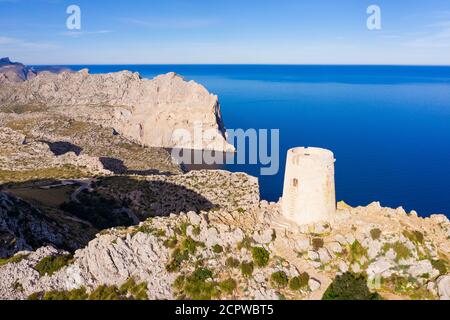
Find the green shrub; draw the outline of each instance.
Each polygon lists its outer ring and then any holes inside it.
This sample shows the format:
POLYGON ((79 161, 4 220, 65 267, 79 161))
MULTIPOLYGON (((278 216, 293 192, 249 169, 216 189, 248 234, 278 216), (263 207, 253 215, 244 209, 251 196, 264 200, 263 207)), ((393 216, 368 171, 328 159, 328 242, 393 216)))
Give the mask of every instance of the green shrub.
POLYGON ((371 293, 367 285, 367 280, 365 276, 361 274, 356 274, 349 272, 337 276, 330 285, 325 292, 321 300, 380 300, 381 298, 378 293, 371 293))
POLYGON ((313 238, 312 241, 312 245, 314 250, 317 251, 324 246, 324 242, 322 238, 313 238))
POLYGON ((185 236, 187 236, 187 228, 189 225, 189 223, 185 222, 181 224, 180 227, 175 229, 175 232, 180 235, 185 236))
POLYGON ((173 238, 167 239, 163 242, 165 243, 163 243, 166 248, 174 249, 178 243, 177 238, 175 237, 171 237, 173 238))
POLYGON ((119 291, 123 297, 124 296, 129 297, 134 300, 148 300, 148 296, 147 291, 148 290, 147 283, 143 282, 144 283, 137 284, 135 280, 131 277, 120 287, 119 291))
POLYGON ((444 275, 447 274, 448 269, 446 260, 440 259, 438 260, 433 260, 431 261, 433 268, 439 271, 440 275, 444 275))
POLYGON ((69 291, 51 291, 43 293, 36 293, 29 296, 27 300, 148 300, 147 289, 147 284, 143 283, 137 284, 133 278, 129 278, 119 289, 117 286, 110 286, 102 285, 98 287, 89 295, 87 293, 85 287, 69 291))
POLYGON ((186 298, 194 300, 209 300, 213 298, 218 297, 220 293, 218 288, 218 284, 214 281, 212 281, 213 274, 210 270, 202 268, 198 268, 190 276, 184 277, 179 277, 174 285, 178 288, 183 288, 178 291, 181 291, 187 296, 186 298))
POLYGON ((355 240, 350 247, 351 260, 354 261, 359 261, 362 257, 367 255, 367 250, 362 246, 358 240, 355 240))
POLYGON ((289 287, 290 289, 295 291, 308 286, 308 282, 310 278, 308 273, 304 272, 305 273, 302 273, 298 276, 297 277, 293 277, 289 282, 289 287))
POLYGON ((251 277, 253 273, 254 267, 253 262, 242 262, 241 265, 241 272, 244 277, 251 277))
POLYGON ((204 243, 195 241, 195 240, 190 237, 188 237, 184 239, 182 243, 182 249, 186 250, 192 255, 196 253, 197 247, 204 247, 204 243))
POLYGON ((285 272, 281 271, 276 272, 272 273, 271 278, 271 282, 274 287, 278 288, 282 288, 286 287, 289 281, 288 277, 285 272))
POLYGON ((237 244, 238 251, 239 250, 243 249, 241 248, 251 249, 251 244, 252 246, 253 241, 250 237, 246 236, 245 236, 243 240, 237 244))
POLYGON ((177 248, 172 252, 170 261, 166 266, 166 270, 169 272, 174 272, 179 271, 180 268, 183 261, 185 261, 189 259, 189 252, 186 250, 182 250, 178 248, 177 248))
POLYGON ((185 281, 185 277, 182 275, 181 275, 177 277, 174 282, 173 285, 174 288, 179 291, 183 289, 185 281))
POLYGON ((192 277, 193 277, 199 280, 204 280, 202 281, 209 279, 213 277, 213 273, 211 270, 204 268, 198 268, 193 272, 192 277))
POLYGON ((237 259, 232 257, 228 257, 226 260, 226 266, 230 268, 235 268, 239 267, 240 263, 241 262, 237 259))
POLYGON ((408 259, 411 255, 411 253, 408 247, 406 247, 403 243, 396 241, 398 242, 392 243, 386 243, 383 247, 383 251, 386 252, 392 248, 396 254, 396 258, 395 259, 397 262, 403 259, 408 259))
POLYGON ((217 245, 214 245, 212 249, 213 249, 213 252, 218 254, 223 252, 223 247, 221 245, 215 244, 217 245))
POLYGON ((424 236, 422 232, 418 231, 417 230, 413 231, 404 230, 403 233, 404 236, 412 242, 418 244, 423 244, 424 242, 424 236))
POLYGON ((232 294, 233 292, 237 287, 237 283, 234 279, 230 278, 219 283, 219 287, 221 290, 223 292, 227 294, 232 294))
POLYGON ((38 271, 41 277, 45 275, 47 275, 52 276, 54 273, 73 262, 73 256, 69 254, 68 255, 50 256, 48 256, 39 261, 34 268, 37 272, 38 271))
POLYGON ((33 293, 27 297, 27 300, 41 300, 43 295, 43 293, 41 292, 35 292, 37 293, 33 293))
POLYGON ((370 231, 371 238, 374 240, 378 240, 380 237, 382 232, 381 231, 379 228, 375 228, 370 231))
POLYGON ((407 277, 398 275, 391 275, 389 278, 383 279, 383 285, 393 291, 397 293, 404 294, 408 294, 412 291, 416 289, 416 280, 414 277, 410 276, 407 277))
POLYGON ((76 289, 69 291, 51 291, 44 293, 44 295, 39 299, 46 300, 60 300, 58 301, 67 300, 87 300, 89 296, 86 292, 86 288, 82 287, 83 288, 76 289))
POLYGON ((270 255, 268 251, 262 247, 253 247, 252 250, 252 254, 254 262, 257 267, 263 267, 267 266, 269 261, 270 255))
POLYGON ((101 285, 94 290, 89 297, 90 300, 123 300, 126 298, 121 295, 121 294, 117 286, 111 286, 101 285))
POLYGON ((289 288, 294 291, 296 291, 300 289, 301 288, 300 281, 299 277, 294 277, 289 280, 289 288))
POLYGON ((198 234, 199 236, 201 231, 200 226, 196 225, 198 226, 194 226, 192 232, 193 234, 198 236, 198 234))
POLYGON ((18 263, 22 261, 24 259, 28 257, 28 254, 18 254, 9 258, 0 258, 0 266, 7 265, 5 264, 12 263, 18 263))

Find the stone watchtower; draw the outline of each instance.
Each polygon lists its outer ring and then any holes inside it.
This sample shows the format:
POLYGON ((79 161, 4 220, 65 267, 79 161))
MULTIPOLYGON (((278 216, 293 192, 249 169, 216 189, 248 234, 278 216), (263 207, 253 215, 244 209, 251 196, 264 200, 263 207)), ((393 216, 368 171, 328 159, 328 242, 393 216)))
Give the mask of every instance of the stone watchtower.
POLYGON ((284 184, 282 200, 282 215, 287 219, 301 225, 330 220, 336 211, 335 183, 334 176, 334 164, 335 160, 332 152, 326 149, 297 147, 289 150, 287 155, 284 184))

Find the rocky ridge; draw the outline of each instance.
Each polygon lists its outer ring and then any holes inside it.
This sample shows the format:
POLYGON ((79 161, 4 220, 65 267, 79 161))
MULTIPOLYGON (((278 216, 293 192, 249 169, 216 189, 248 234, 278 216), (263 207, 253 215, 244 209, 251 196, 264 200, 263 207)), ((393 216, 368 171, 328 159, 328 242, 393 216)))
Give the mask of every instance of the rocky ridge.
POLYGON ((139 144, 150 147, 179 148, 224 151, 234 151, 233 147, 226 142, 218 97, 211 94, 202 86, 192 81, 186 81, 174 72, 159 76, 151 80, 142 79, 139 74, 127 71, 105 74, 89 74, 88 69, 77 72, 62 72, 58 74, 44 71, 28 81, 0 81, 0 112, 31 106, 35 110, 39 108, 43 111, 50 111, 79 121, 88 122, 111 128, 125 137, 139 144), (196 127, 203 135, 202 141, 194 142, 194 131, 196 127), (177 129, 190 134, 188 138, 176 135, 177 129))
MULTIPOLYGON (((49 256, 57 256, 65 253, 51 247, 44 247, 36 251, 16 253, 19 261, 7 263, 0 267, 0 297, 5 299, 50 298, 55 295, 66 297, 77 290, 93 294, 100 290, 118 290, 131 279, 137 283, 145 283, 147 299, 209 299, 213 298, 256 299, 319 299, 336 276, 350 271, 367 275, 369 287, 386 299, 448 299, 449 285, 448 267, 450 242, 450 222, 444 215, 434 215, 429 218, 420 218, 413 212, 408 214, 402 209, 383 208, 377 202, 365 207, 352 208, 341 202, 335 220, 328 224, 319 224, 293 229, 284 224, 281 218, 279 203, 244 201, 253 204, 243 208, 220 206, 207 210, 178 212, 165 217, 152 217, 136 226, 114 228, 103 231, 85 247, 76 251, 71 261, 50 275, 40 274, 36 267, 39 261, 49 256)), ((235 188, 247 180, 241 178, 235 181, 235 188)), ((213 172, 204 171, 205 176, 213 172)))

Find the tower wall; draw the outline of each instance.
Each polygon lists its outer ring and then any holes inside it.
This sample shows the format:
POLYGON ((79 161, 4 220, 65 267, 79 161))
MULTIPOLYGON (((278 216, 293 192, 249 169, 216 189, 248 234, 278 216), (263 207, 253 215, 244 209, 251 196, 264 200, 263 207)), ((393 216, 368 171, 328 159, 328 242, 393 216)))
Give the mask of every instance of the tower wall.
POLYGON ((282 201, 282 213, 286 218, 299 224, 308 224, 323 221, 329 221, 336 210, 335 184, 334 175, 334 163, 335 161, 333 153, 329 150, 317 148, 306 148, 301 147, 288 150, 282 201))

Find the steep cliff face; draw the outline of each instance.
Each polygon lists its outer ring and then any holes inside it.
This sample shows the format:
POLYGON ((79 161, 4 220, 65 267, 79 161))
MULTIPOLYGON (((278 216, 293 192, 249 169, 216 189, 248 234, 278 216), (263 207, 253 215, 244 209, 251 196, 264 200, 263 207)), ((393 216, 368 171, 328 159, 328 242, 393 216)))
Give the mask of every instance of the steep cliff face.
POLYGON ((159 76, 151 80, 142 79, 138 74, 127 71, 105 74, 89 74, 86 69, 76 73, 64 72, 57 74, 46 72, 39 73, 34 79, 22 82, 6 81, 0 82, 0 111, 5 107, 29 105, 43 105, 57 110, 67 116, 97 123, 103 126, 112 127, 120 134, 140 144, 151 147, 206 149, 221 151, 232 151, 233 147, 226 142, 218 98, 210 93, 202 86, 192 81, 187 81, 174 73, 159 76), (193 142, 195 127, 204 138, 200 141, 193 142), (181 136, 174 134, 178 128, 187 135, 181 136))

